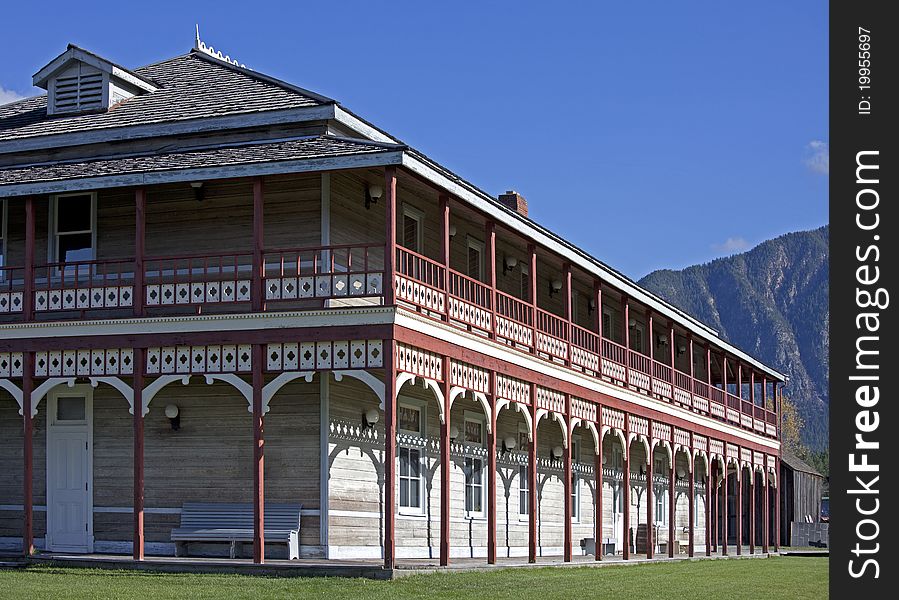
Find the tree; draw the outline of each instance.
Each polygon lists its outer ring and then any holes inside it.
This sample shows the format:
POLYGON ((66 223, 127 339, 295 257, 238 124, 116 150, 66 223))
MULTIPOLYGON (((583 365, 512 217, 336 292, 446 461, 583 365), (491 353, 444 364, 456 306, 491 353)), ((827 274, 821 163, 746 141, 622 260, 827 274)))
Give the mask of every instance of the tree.
POLYGON ((783 447, 801 459, 805 460, 808 455, 808 450, 803 444, 801 440, 801 431, 804 425, 804 422, 796 407, 788 397, 784 396, 781 399, 781 440, 783 447))

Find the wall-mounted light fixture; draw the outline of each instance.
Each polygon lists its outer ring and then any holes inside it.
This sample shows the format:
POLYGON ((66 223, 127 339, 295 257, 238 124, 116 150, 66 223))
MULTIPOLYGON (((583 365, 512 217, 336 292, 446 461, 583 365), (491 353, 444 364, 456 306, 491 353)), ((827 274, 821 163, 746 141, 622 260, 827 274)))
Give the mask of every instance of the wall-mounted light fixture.
POLYGON ((669 343, 668 338, 667 336, 661 335, 657 335, 657 339, 658 345, 667 347, 668 343, 669 343))
POLYGON ((563 448, 560 446, 554 446, 552 449, 552 454, 555 459, 560 459, 562 456, 563 452, 563 448))
POLYGON ((595 300, 591 299, 588 303, 588 315, 592 314, 592 313, 596 308, 596 304, 595 300))
POLYGON ((602 456, 602 463, 603 465, 607 464, 607 457, 604 453, 602 456))
POLYGON ((374 428, 375 424, 377 424, 380 418, 380 414, 378 410, 374 408, 370 408, 362 414, 362 420, 363 428, 370 429, 374 428))
POLYGON ((204 182, 200 181, 190 182, 190 186, 193 190, 194 194, 194 199, 198 202, 202 202, 205 198, 205 193, 204 182))
POLYGON ((164 412, 165 416, 169 419, 172 431, 178 431, 180 428, 180 410, 178 406, 173 404, 165 406, 164 412))
POLYGON ((630 318, 628 322, 628 326, 632 329, 636 327, 636 324, 637 322, 635 318, 630 318))
POLYGON ((644 464, 640 464, 640 469, 639 467, 640 473, 640 474, 645 475, 647 470, 646 465, 644 464))
POLYGON ((685 472, 683 468, 678 468, 676 473, 679 480, 680 479, 684 479, 686 473, 685 472))
POLYGON ((685 354, 686 350, 686 346, 682 345, 680 345, 677 350, 679 356, 685 354))
POLYGON ((451 224, 449 227, 449 236, 451 239, 455 237, 457 232, 456 226, 451 224))
POLYGON ((455 425, 451 425, 448 433, 451 440, 456 440, 459 436, 459 429, 455 425))
POLYGON ((551 297, 556 293, 560 292, 562 288, 562 281, 559 279, 552 279, 550 282, 549 294, 551 297))
POLYGON ((502 454, 504 455, 509 452, 514 450, 517 445, 517 440, 512 436, 508 436, 503 440, 502 447, 502 454))
POLYGON ((515 269, 518 265, 518 261, 517 257, 506 255, 503 260, 504 268, 503 272, 505 274, 515 269))
POLYGON ((365 189, 364 205, 367 210, 371 208, 371 205, 377 203, 382 196, 383 192, 383 188, 378 185, 367 185, 365 189))

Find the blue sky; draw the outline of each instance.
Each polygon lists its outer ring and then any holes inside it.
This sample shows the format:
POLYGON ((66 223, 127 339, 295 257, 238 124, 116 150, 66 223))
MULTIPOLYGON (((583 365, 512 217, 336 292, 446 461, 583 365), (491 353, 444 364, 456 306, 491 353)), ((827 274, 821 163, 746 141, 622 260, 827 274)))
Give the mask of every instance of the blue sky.
POLYGON ((72 42, 131 68, 189 51, 197 21, 204 41, 254 68, 332 97, 493 194, 513 187, 528 198, 532 217, 635 279, 656 268, 677 268, 733 253, 785 232, 816 227, 827 222, 828 146, 827 4, 821 1, 580 3, 480 2, 476 3, 358 2, 345 0, 339 3, 157 2, 104 3, 102 9, 86 10, 49 2, 9 3, 0 22, 0 103, 33 92, 30 76, 72 42))

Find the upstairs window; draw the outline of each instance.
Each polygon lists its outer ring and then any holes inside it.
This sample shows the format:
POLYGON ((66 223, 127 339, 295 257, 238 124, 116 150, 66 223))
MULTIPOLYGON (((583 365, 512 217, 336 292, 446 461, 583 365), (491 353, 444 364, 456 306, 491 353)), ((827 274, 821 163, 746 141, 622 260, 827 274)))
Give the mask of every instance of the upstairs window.
POLYGON ((402 245, 409 250, 423 255, 423 232, 424 214, 420 211, 410 206, 403 206, 402 231, 402 245))
POLYGON ((51 199, 50 250, 48 254, 54 263, 68 263, 93 260, 95 256, 96 236, 96 195, 92 193, 82 193, 56 196, 51 199))
POLYGON ((482 281, 484 269, 484 243, 470 236, 467 241, 467 276, 478 281, 482 281))

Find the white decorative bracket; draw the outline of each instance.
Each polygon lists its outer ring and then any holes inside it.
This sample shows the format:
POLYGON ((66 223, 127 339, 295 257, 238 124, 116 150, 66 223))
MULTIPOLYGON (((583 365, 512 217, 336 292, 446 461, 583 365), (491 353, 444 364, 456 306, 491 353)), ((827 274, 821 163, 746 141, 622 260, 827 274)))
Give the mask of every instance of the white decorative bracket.
POLYGON ((129 406, 129 413, 134 415, 134 392, 131 386, 127 385, 124 381, 117 377, 113 376, 99 376, 95 377, 89 377, 90 384, 93 388, 97 388, 100 383, 105 383, 118 390, 126 400, 129 406))
POLYGON ((142 417, 145 417, 149 411, 149 405, 153 398, 167 385, 172 382, 180 380, 183 385, 188 385, 190 379, 190 375, 162 375, 145 387, 142 394, 142 417))
MULTIPOLYGON (((276 393, 283 387, 296 379, 303 378, 307 383, 311 383, 315 374, 314 370, 306 372, 285 372, 281 373, 270 382, 263 387, 262 394, 262 415, 269 413, 270 402, 276 393)), ((252 412, 252 394, 251 392, 250 403, 250 412, 252 412)))
POLYGON ((205 374, 205 382, 210 385, 217 381, 228 383, 244 396, 248 403, 248 412, 253 413, 253 389, 252 385, 233 373, 226 373, 222 374, 205 374))
MULTIPOLYGON (((75 386, 76 377, 55 377, 47 379, 33 390, 31 396, 32 418, 37 415, 37 409, 40 402, 47 393, 54 387, 64 383, 71 388, 75 386)), ((20 414, 23 413, 20 406, 20 414)))
POLYGON ((369 372, 364 370, 342 370, 340 371, 332 371, 335 381, 340 382, 344 376, 354 378, 364 383, 375 393, 379 400, 379 408, 384 411, 384 405, 386 392, 384 383, 369 372))
POLYGON ((600 456, 602 450, 600 435, 595 423, 591 421, 585 422, 585 426, 591 433, 594 440, 595 448, 595 454, 600 456))

